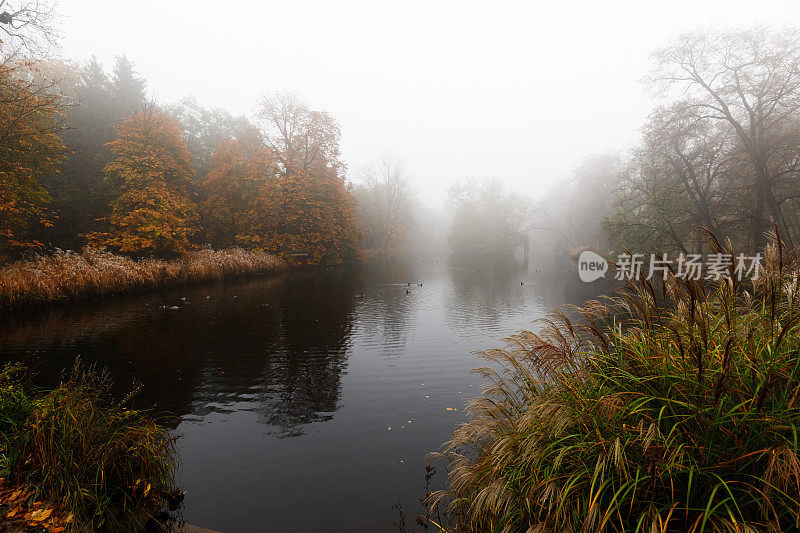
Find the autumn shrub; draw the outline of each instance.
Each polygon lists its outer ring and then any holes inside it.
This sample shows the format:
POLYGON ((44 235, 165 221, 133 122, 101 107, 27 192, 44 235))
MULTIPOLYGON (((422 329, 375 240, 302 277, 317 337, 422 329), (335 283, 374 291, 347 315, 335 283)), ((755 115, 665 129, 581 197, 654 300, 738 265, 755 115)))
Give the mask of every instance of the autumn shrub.
POLYGON ((115 403, 109 398, 109 377, 91 370, 83 371, 78 363, 53 391, 40 391, 20 376, 22 367, 7 365, 0 376, 0 476, 31 493, 30 500, 44 501, 55 506, 73 531, 139 531, 166 506, 174 490, 178 460, 173 437, 146 413, 127 409, 125 402, 115 403))
POLYGON ((280 270, 284 265, 283 261, 265 252, 244 250, 237 248, 217 251, 206 248, 189 253, 177 259, 167 261, 152 259, 135 260, 105 251, 85 247, 82 252, 60 251, 48 256, 39 256, 31 260, 13 263, 0 269, 0 307, 10 307, 39 302, 93 297, 145 288, 169 286, 211 280, 218 280, 232 276, 280 270))
POLYGON ((470 421, 457 428, 441 455, 450 460, 449 489, 436 494, 436 505, 448 503, 466 531, 675 531, 788 531, 800 528, 800 405, 800 339, 796 328, 800 318, 799 265, 778 240, 767 248, 759 279, 741 284, 734 279, 707 282, 679 279, 671 275, 662 283, 639 280, 610 297, 587 303, 571 319, 561 312, 542 322, 539 332, 523 331, 508 338, 506 347, 481 353, 492 365, 479 370, 490 382, 484 393, 470 405, 470 421))

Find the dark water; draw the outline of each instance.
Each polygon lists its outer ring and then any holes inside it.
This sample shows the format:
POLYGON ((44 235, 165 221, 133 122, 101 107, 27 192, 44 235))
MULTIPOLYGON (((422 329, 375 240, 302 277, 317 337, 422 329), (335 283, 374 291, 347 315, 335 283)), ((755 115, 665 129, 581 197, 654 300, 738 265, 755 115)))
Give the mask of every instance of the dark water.
MULTIPOLYGON (((437 449, 464 418, 464 404, 480 390, 480 380, 468 371, 483 363, 470 352, 501 345, 500 339, 526 326, 558 304, 578 303, 597 294, 599 286, 582 284, 562 260, 533 266, 514 261, 491 265, 461 263, 441 255, 326 270, 312 270, 120 297, 29 312, 17 312, 0 318, 0 360, 11 360, 36 350, 45 365, 40 379, 52 382, 77 356, 109 368, 121 392, 129 389, 134 378, 145 385, 135 404, 172 414, 182 456, 182 485, 187 491, 185 519, 189 522, 225 532, 277 531, 392 531, 397 514, 392 505, 400 501, 412 525, 424 489, 424 455, 437 449)), ((433 483, 445 483, 442 471, 433 483)))

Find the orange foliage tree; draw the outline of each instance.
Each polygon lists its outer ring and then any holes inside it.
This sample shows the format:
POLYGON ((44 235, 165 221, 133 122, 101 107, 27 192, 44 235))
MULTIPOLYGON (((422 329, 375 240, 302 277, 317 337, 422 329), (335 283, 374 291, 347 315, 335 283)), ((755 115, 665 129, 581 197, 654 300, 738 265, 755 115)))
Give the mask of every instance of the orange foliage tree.
POLYGON ((255 217, 252 205, 269 178, 274 177, 275 171, 275 160, 271 150, 263 145, 257 131, 252 131, 240 139, 226 139, 222 141, 211 159, 211 170, 204 179, 202 187, 206 195, 201 212, 206 240, 215 246, 228 246, 252 240, 248 235, 252 234, 255 217))
POLYGON ((60 135, 57 104, 58 97, 35 75, 32 64, 12 65, 7 62, 0 65, 0 260, 7 259, 12 252, 41 244, 29 239, 27 232, 30 225, 37 222, 46 226, 50 224, 52 219, 47 209, 51 197, 39 182, 39 177, 54 170, 63 156, 64 148, 60 135))
POLYGON ((258 202, 261 215, 260 233, 263 247, 272 252, 304 257, 311 263, 335 263, 356 258, 358 235, 354 222, 355 201, 340 179, 320 176, 308 171, 297 171, 280 175, 266 183, 258 202))
POLYGON ((266 181, 255 204, 256 233, 250 237, 252 244, 277 253, 304 256, 312 263, 334 263, 354 259, 357 252, 358 232, 354 217, 355 202, 346 185, 343 165, 339 154, 340 128, 334 119, 325 113, 311 110, 292 96, 278 95, 263 100, 259 115, 265 127, 265 136, 277 162, 275 176, 266 181))
POLYGON ((126 253, 167 255, 187 252, 191 247, 190 238, 196 232, 197 212, 189 192, 194 176, 190 154, 182 137, 180 128, 167 114, 147 109, 127 117, 117 129, 118 138, 110 143, 113 159, 104 169, 105 177, 119 192, 111 204, 111 213, 108 219, 110 230, 104 233, 95 233, 90 236, 91 242, 126 253))

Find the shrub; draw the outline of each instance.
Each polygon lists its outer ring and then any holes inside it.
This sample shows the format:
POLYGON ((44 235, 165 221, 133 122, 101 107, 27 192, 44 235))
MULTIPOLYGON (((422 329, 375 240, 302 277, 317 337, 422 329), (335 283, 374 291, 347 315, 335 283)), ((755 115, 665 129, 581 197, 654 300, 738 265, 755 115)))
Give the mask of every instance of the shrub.
POLYGON ((166 505, 175 484, 177 457, 173 437, 143 412, 128 410, 123 404, 111 402, 108 393, 110 381, 105 374, 81 370, 77 363, 72 373, 50 392, 37 391, 18 378, 19 367, 7 367, 0 384, 3 403, 0 409, 0 453, 0 475, 20 487, 33 491, 32 499, 45 501, 56 505, 65 516, 71 515, 71 527, 77 531, 138 531, 166 505))
POLYGON ((767 250, 759 279, 745 286, 728 279, 710 284, 671 277, 658 286, 641 279, 612 296, 577 309, 576 321, 559 312, 542 322, 540 332, 523 331, 507 339, 507 347, 481 354, 503 368, 479 368, 491 385, 470 405, 471 420, 458 428, 442 454, 452 462, 448 490, 436 494, 436 504, 449 502, 469 531, 787 531, 800 527, 800 458, 797 453, 800 424, 800 340, 795 329, 800 318, 797 263, 778 239, 767 250))

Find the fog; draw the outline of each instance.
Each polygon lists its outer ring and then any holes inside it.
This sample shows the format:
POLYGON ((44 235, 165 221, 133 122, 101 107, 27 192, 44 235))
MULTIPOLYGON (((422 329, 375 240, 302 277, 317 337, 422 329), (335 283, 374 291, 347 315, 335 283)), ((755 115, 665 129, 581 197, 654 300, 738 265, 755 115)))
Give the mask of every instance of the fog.
POLYGON ((791 1, 751 3, 726 1, 632 2, 533 3, 327 2, 111 2, 95 0, 64 0, 59 3, 62 55, 84 61, 94 54, 108 67, 118 54, 126 54, 147 79, 149 95, 166 105, 192 94, 206 107, 223 107, 235 114, 252 114, 260 94, 277 91, 295 93, 315 108, 329 111, 342 125, 342 154, 351 174, 380 155, 390 153, 405 159, 407 171, 425 204, 439 204, 453 179, 499 177, 515 190, 538 198, 548 186, 570 175, 586 155, 626 150, 638 141, 640 127, 654 104, 639 80, 647 70, 651 52, 682 32, 708 26, 723 27, 763 23, 775 26, 800 22, 800 4, 791 1))

